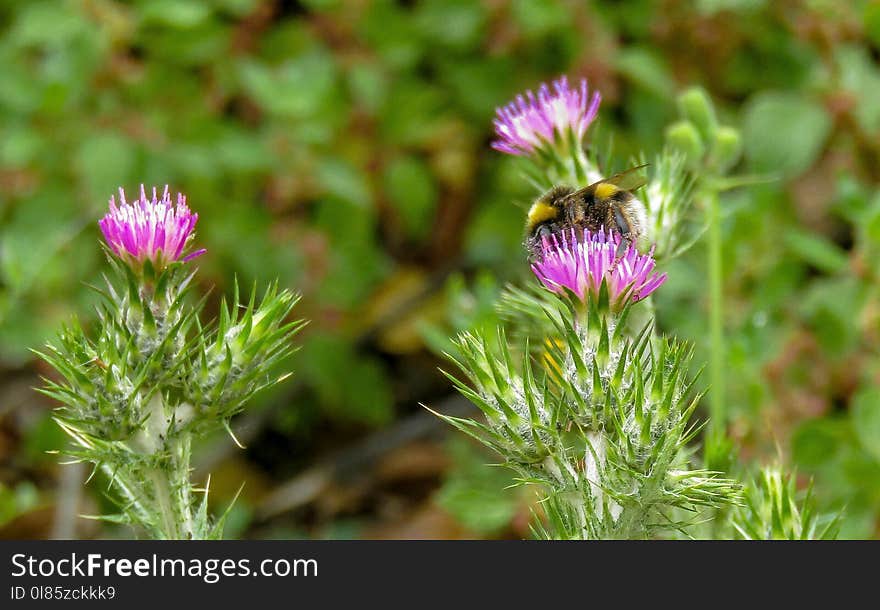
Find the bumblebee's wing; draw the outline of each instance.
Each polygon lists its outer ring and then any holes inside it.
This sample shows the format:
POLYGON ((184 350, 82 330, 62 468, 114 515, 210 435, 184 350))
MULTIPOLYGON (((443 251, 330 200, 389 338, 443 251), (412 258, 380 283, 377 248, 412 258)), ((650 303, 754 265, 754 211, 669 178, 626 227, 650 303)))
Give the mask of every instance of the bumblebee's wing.
POLYGON ((598 185, 604 183, 613 185, 624 191, 632 191, 644 186, 647 182, 647 178, 638 171, 650 165, 646 163, 641 165, 636 166, 607 178, 602 179, 569 195, 569 197, 576 197, 585 195, 595 190, 598 185))
POLYGON ((622 190, 631 191, 639 188, 647 183, 647 177, 640 173, 639 171, 650 165, 646 163, 641 165, 633 167, 625 171, 608 178, 600 181, 601 182, 613 184, 622 190))

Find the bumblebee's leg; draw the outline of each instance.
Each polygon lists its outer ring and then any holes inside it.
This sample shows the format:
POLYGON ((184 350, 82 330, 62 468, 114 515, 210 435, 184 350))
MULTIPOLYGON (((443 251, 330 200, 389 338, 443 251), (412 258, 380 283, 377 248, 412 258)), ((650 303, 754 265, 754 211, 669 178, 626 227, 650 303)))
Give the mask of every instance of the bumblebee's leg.
POLYGON ((620 260, 628 249, 633 243, 631 226, 623 214, 615 206, 614 211, 615 219, 618 230, 621 236, 621 240, 616 252, 614 266, 620 260))
POLYGON ((621 259, 632 244, 632 240, 631 240, 629 235, 623 235, 621 240, 616 250, 614 264, 616 265, 619 260, 621 259))
POLYGON ((531 236, 526 239, 526 248, 529 254, 529 261, 534 262, 538 261, 542 258, 543 250, 543 244, 546 239, 550 239, 555 232, 554 226, 549 223, 544 223, 535 229, 531 236))
POLYGON ((631 236, 632 230, 630 225, 628 221, 625 217, 616 206, 614 209, 615 222, 617 226, 617 229, 622 236, 631 236))

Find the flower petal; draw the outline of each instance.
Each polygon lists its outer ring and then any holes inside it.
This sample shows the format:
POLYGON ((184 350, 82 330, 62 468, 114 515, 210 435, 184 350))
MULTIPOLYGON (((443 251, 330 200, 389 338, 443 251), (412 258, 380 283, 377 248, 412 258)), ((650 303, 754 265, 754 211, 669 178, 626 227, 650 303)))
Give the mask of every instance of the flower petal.
POLYGON ((552 82, 553 90, 545 83, 539 87, 537 95, 531 91, 516 96, 515 100, 504 107, 496 109, 495 129, 498 139, 492 142, 492 147, 504 153, 515 155, 528 155, 570 130, 579 138, 583 137, 591 123, 595 120, 601 97, 596 91, 590 99, 586 78, 582 79, 578 88, 570 89, 566 76, 552 82))
MULTIPOLYGON (((119 257, 140 264, 149 259, 157 268, 162 268, 170 262, 180 260, 198 219, 198 215, 190 211, 182 194, 178 194, 177 204, 173 204, 169 188, 165 187, 161 199, 157 195, 157 189, 153 187, 151 198, 147 196, 145 188, 141 185, 138 199, 132 203, 127 203, 123 189, 119 188, 119 205, 111 196, 108 213, 99 222, 99 226, 109 247, 119 257)), ((182 260, 187 261, 204 253, 204 248, 186 256, 182 260)))
POLYGON ((543 239, 541 259, 532 264, 532 271, 547 289, 560 294, 568 290, 574 293, 583 302, 597 298, 603 281, 607 283, 611 304, 617 303, 630 295, 633 301, 644 299, 662 285, 668 277, 665 273, 659 274, 654 271, 656 263, 653 257, 653 249, 647 254, 642 254, 632 244, 619 259, 616 254, 622 237, 611 230, 606 232, 602 227, 597 233, 586 229, 582 231, 573 228, 543 239))

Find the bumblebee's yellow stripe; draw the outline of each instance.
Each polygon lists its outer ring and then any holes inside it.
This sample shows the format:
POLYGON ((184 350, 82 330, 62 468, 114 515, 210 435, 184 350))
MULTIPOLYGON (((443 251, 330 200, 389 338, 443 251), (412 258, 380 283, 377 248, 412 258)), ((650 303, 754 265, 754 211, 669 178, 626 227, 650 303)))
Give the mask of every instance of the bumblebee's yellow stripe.
POLYGON ((558 214, 558 209, 555 207, 539 200, 532 205, 528 213, 528 225, 530 228, 547 221, 555 219, 558 214))
POLYGON ((609 183, 604 182, 599 184, 595 188, 595 194, 596 198, 601 199, 605 199, 611 197, 619 191, 618 187, 614 185, 609 183))

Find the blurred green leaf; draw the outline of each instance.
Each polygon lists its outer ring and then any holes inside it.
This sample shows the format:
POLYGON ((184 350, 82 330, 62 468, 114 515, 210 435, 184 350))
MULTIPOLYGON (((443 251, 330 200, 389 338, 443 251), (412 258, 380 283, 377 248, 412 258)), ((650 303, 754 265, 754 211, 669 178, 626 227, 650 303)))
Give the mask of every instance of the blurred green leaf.
POLYGON ((768 0, 698 0, 697 5, 699 12, 709 15, 713 15, 722 11, 737 12, 756 11, 766 6, 768 0))
POLYGON ((565 5, 553 0, 513 0, 511 7, 512 17, 528 38, 536 38, 550 34, 559 29, 570 19, 570 14, 565 5))
POLYGON ((415 145, 424 144, 434 134, 445 105, 443 97, 436 88, 418 80, 403 79, 394 83, 381 117, 383 135, 392 143, 400 145, 415 145))
POLYGON ((371 208, 372 196, 365 174, 358 168, 338 158, 329 157, 322 160, 317 168, 317 177, 320 183, 326 190, 328 194, 349 204, 365 209, 371 208))
POLYGON ((838 456, 842 446, 848 441, 848 425, 845 421, 826 419, 818 419, 806 422, 797 430, 793 438, 793 449, 796 463, 801 464, 810 469, 816 469, 833 463, 838 456))
POLYGON ((386 99, 388 85, 386 76, 378 65, 361 63, 352 67, 348 72, 348 79, 353 98, 358 103, 366 110, 371 113, 377 112, 386 99))
POLYGON ((875 0, 869 0, 864 7, 863 20, 865 31, 868 37, 875 46, 880 47, 880 3, 875 0))
POLYGON ((355 307, 366 299, 375 286, 388 271, 389 267, 386 255, 378 248, 373 239, 375 224, 373 211, 360 202, 355 203, 335 198, 327 198, 316 203, 315 226, 321 229, 328 237, 330 245, 322 264, 327 268, 318 288, 321 301, 328 305, 355 307))
POLYGON ((852 411, 853 423, 856 434, 865 450, 876 460, 880 463, 880 389, 873 387, 864 387, 853 397, 852 411))
POLYGON ((842 249, 821 236, 801 230, 788 230, 783 238, 787 247, 797 256, 809 264, 826 273, 832 274, 842 271, 847 267, 849 259, 842 249))
POLYGON ((22 167, 32 162, 44 149, 44 142, 38 133, 34 130, 21 125, 15 125, 5 129, 0 137, 0 163, 13 167, 22 167))
POLYGON ((743 126, 744 146, 746 156, 755 171, 779 173, 789 176, 800 174, 813 164, 818 157, 831 129, 831 120, 821 105, 797 93, 767 91, 758 93, 749 100, 744 110, 743 126))
POLYGON ((835 58, 839 66, 839 71, 842 80, 841 84, 843 89, 850 94, 855 105, 854 114, 862 130, 869 134, 877 134, 880 130, 880 71, 876 61, 864 47, 853 45, 842 45, 835 50, 835 58))
POLYGON ((412 156, 393 160, 387 167, 384 177, 386 191, 402 220, 406 233, 418 239, 426 237, 431 231, 433 214, 436 206, 438 194, 433 177, 428 167, 418 159, 412 156))
POLYGON ((24 440, 24 448, 25 454, 31 463, 39 464, 46 463, 53 463, 57 461, 57 456, 47 453, 68 446, 68 438, 61 428, 53 419, 53 413, 47 412, 30 427, 24 440))
POLYGON ((822 347, 828 353, 839 357, 855 348, 861 337, 860 329, 852 323, 853 311, 860 309, 865 297, 864 288, 851 277, 815 280, 803 296, 798 306, 807 319, 822 347))
POLYGON ((240 64, 240 75, 246 91, 268 112, 284 117, 303 119, 315 116, 329 100, 334 91, 336 80, 336 70, 332 56, 323 51, 316 50, 299 56, 290 58, 277 67, 271 67, 255 61, 248 61, 240 64))
POLYGON ((446 444, 455 466, 436 497, 437 503, 473 532, 483 535, 492 535, 509 524, 515 514, 517 508, 518 496, 513 489, 505 489, 512 483, 512 476, 508 470, 498 467, 486 467, 490 460, 486 452, 476 447, 466 439, 456 438, 446 444))
POLYGON ((165 26, 169 26, 181 29, 189 29, 201 24, 210 17, 211 11, 206 3, 195 0, 152 0, 146 3, 140 13, 141 19, 146 23, 154 23, 165 26))
POLYGON ((671 72, 661 56, 649 48, 629 47, 619 54, 616 59, 616 66, 620 73, 634 83, 661 98, 669 98, 673 96, 675 87, 671 72))
POLYGON ((79 147, 74 162, 79 173, 97 204, 101 195, 114 193, 118 187, 128 184, 135 164, 136 154, 133 144, 130 140, 115 133, 97 133, 84 140, 79 147))
POLYGON ((49 1, 37 1, 28 3, 20 13, 9 34, 9 39, 12 44, 22 46, 49 44, 61 46, 75 38, 88 29, 88 23, 82 14, 78 13, 74 7, 49 1))
POLYGON ((427 50, 422 42, 411 14, 389 0, 383 0, 371 3, 365 15, 358 23, 358 28, 367 41, 390 67, 400 69, 413 67, 427 50))
POLYGON ((39 491, 35 485, 29 481, 24 481, 11 488, 0 481, 0 525, 4 524, 36 507, 40 501, 40 495, 39 491))
POLYGON ((425 36, 429 43, 438 44, 457 50, 462 51, 476 45, 479 41, 485 25, 486 18, 484 5, 466 0, 423 0, 418 6, 416 19, 420 30, 425 36))
POLYGON ((375 425, 387 423, 393 415, 393 396, 384 371, 379 362, 358 355, 353 351, 351 343, 340 337, 315 335, 309 338, 303 346, 301 359, 302 366, 326 409, 339 418, 375 425))

